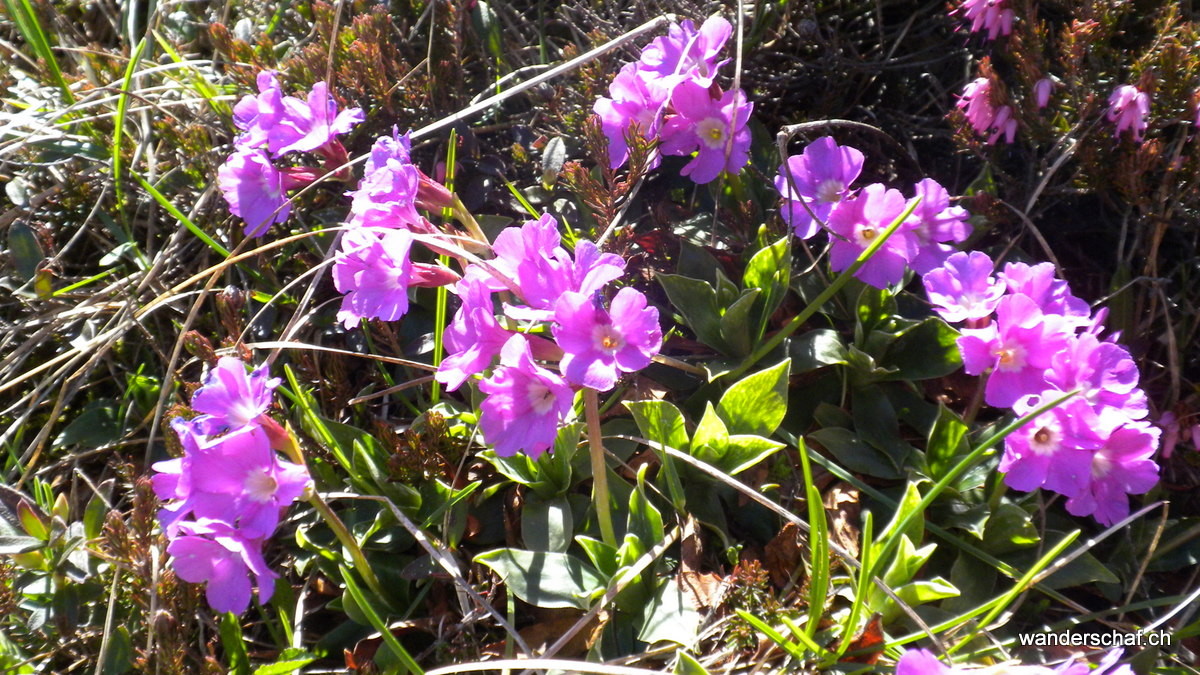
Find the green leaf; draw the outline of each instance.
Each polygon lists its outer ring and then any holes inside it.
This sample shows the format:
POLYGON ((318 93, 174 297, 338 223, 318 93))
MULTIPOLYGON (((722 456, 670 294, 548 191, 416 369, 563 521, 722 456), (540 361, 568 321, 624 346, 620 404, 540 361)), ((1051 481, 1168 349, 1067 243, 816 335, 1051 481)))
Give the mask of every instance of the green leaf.
POLYGON ((638 635, 638 639, 649 644, 664 641, 674 642, 688 648, 695 642, 700 622, 700 615, 690 604, 674 578, 669 578, 661 584, 656 595, 646 610, 646 619, 638 635))
POLYGON ((720 447, 727 441, 729 436, 728 430, 709 400, 703 415, 695 430, 691 442, 691 454, 696 457, 704 446, 720 447))
POLYGON ((756 342, 762 339, 769 319, 782 302, 787 292, 790 280, 792 259, 790 237, 786 237, 755 253, 747 265, 743 281, 745 288, 755 288, 762 291, 761 298, 753 325, 755 331, 754 338, 756 342))
POLYGON ((662 541, 666 537, 661 513, 649 500, 646 493, 645 477, 646 465, 643 465, 638 474, 635 489, 631 492, 628 504, 629 508, 627 523, 627 532, 637 536, 643 547, 648 549, 662 541))
POLYGON ((879 289, 869 285, 864 285, 858 299, 856 310, 858 325, 856 329, 856 334, 865 336, 877 327, 895 315, 897 311, 896 302, 891 292, 886 289, 879 289))
POLYGON ((916 510, 920 503, 922 498, 920 491, 915 483, 909 482, 906 487, 905 491, 889 524, 881 534, 878 541, 882 542, 893 536, 901 536, 906 537, 914 544, 918 543, 924 538, 924 519, 920 517, 915 517, 911 519, 906 529, 902 531, 896 531, 900 523, 916 510))
POLYGON ((932 317, 906 332, 893 343, 886 356, 880 363, 881 367, 896 370, 882 378, 886 380, 921 380, 943 377, 958 370, 962 364, 960 353, 956 341, 960 334, 940 319, 932 317))
POLYGON ((249 662, 238 616, 231 612, 227 612, 220 618, 219 633, 222 646, 225 652, 226 664, 229 672, 238 675, 249 675, 249 662))
POLYGON ((697 660, 685 651, 676 652, 677 660, 672 672, 676 675, 711 675, 697 660))
POLYGON ((600 540, 584 535, 576 535, 575 540, 585 552, 594 567, 606 578, 610 578, 617 572, 619 565, 617 557, 618 553, 616 548, 600 540))
POLYGON ((733 356, 745 356, 750 353, 757 336, 752 334, 751 312, 758 297, 762 293, 757 289, 747 289, 732 304, 725 309, 720 321, 720 334, 729 348, 729 354, 733 356))
POLYGON ((121 429, 116 417, 116 406, 106 400, 94 400, 85 405, 82 410, 53 441, 54 447, 59 448, 77 445, 82 448, 96 448, 116 442, 121 436, 121 429))
POLYGON ((132 669, 133 652, 132 641, 127 625, 117 625, 108 635, 108 640, 100 672, 104 675, 122 675, 132 669))
POLYGON ((533 550, 551 552, 565 552, 571 543, 574 525, 571 507, 565 495, 546 500, 535 494, 527 494, 521 510, 522 535, 526 546, 533 550))
POLYGON ((852 412, 855 430, 862 440, 887 454, 897 466, 902 466, 913 448, 901 438, 899 423, 896 413, 884 391, 878 386, 866 386, 852 389, 852 412))
POLYGON ((555 136, 547 142, 542 152, 542 185, 547 190, 551 190, 555 184, 565 162, 567 151, 566 145, 561 136, 555 136))
POLYGON ((719 459, 712 464, 726 473, 731 475, 735 475, 749 469, 784 447, 782 443, 759 436, 738 434, 730 436, 719 459))
POLYGON ((901 478, 901 472, 891 457, 865 443, 850 430, 838 427, 827 427, 808 434, 807 439, 816 442, 834 456, 838 463, 851 471, 882 478, 892 479, 901 478))
POLYGON ((626 408, 630 410, 643 436, 647 439, 677 449, 688 448, 689 442, 683 417, 679 410, 671 403, 659 400, 650 400, 646 401, 634 401, 625 403, 626 408))
POLYGON ((717 407, 717 411, 731 433, 767 436, 773 433, 782 421, 787 409, 787 388, 790 359, 786 359, 775 366, 750 375, 731 386, 722 397, 717 407))
POLYGON ((295 657, 284 660, 279 660, 274 663, 261 666, 254 671, 252 675, 283 675, 294 672, 316 660, 317 656, 305 656, 296 658, 295 657))
POLYGON ((672 274, 658 274, 657 277, 673 306, 682 315, 685 322, 693 331, 702 343, 728 354, 729 348, 721 334, 721 309, 718 305, 717 294, 712 285, 702 280, 672 274))
POLYGON ((989 516, 983 531, 983 546, 989 553, 1000 554, 1035 545, 1040 541, 1040 536, 1031 516, 1027 511, 1012 503, 1001 503, 989 516))
POLYGON ((539 552, 505 548, 483 553, 475 557, 475 561, 490 568, 500 576, 511 591, 519 598, 532 605, 545 608, 574 608, 585 610, 589 608, 593 596, 605 588, 605 579, 593 567, 573 556, 565 553, 539 552))
POLYGON ((937 419, 930 433, 926 450, 926 458, 931 478, 939 479, 964 456, 971 450, 965 436, 969 430, 958 415, 939 402, 937 419))
POLYGON ((33 230, 21 220, 16 220, 9 226, 8 241, 9 256, 12 260, 19 278, 23 281, 30 281, 36 276, 38 269, 45 257, 44 252, 33 230))
POLYGON ((846 363, 848 357, 846 347, 843 343, 837 331, 830 329, 814 329, 792 340, 789 347, 789 353, 792 358, 797 373, 802 373, 826 366, 846 363))

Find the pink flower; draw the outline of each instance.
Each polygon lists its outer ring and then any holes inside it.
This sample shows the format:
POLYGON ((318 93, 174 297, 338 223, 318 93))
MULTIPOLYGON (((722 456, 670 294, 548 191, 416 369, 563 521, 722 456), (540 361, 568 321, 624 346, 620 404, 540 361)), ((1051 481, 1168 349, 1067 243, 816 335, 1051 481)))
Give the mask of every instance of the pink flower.
POLYGON ((447 390, 454 391, 473 375, 485 371, 513 334, 500 327, 495 317, 491 292, 477 279, 469 275, 457 284, 456 291, 462 304, 445 333, 445 345, 449 355, 440 363, 435 379, 447 385, 447 390))
POLYGON ((621 372, 633 372, 648 366, 661 347, 662 337, 656 308, 647 306, 646 297, 637 290, 626 287, 617 292, 608 311, 599 306, 593 297, 579 293, 565 293, 556 303, 554 337, 564 353, 560 367, 567 380, 573 384, 606 392, 614 386, 621 372))
POLYGON ((358 190, 346 193, 353 198, 348 225, 366 227, 406 228, 422 220, 415 208, 420 180, 420 173, 410 160, 410 147, 409 134, 399 135, 395 128, 391 136, 380 136, 373 145, 364 172, 364 176, 358 190))
POLYGON ((1047 106, 1054 86, 1054 82, 1051 78, 1047 77, 1039 80, 1035 83, 1033 90, 1036 104, 1039 109, 1047 106))
MULTIPOLYGON (((840 271, 849 268, 863 251, 867 249, 905 209, 905 199, 897 190, 887 189, 883 184, 871 184, 862 189, 857 195, 844 201, 830 213, 828 227, 839 237, 834 239, 830 253, 831 270, 840 271)), ((911 235, 912 222, 905 222, 885 243, 854 275, 862 281, 878 289, 902 280, 908 263, 917 254, 917 240, 911 235)))
POLYGON ((265 366, 247 374, 246 365, 239 359, 232 357, 221 357, 216 366, 209 371, 201 386, 192 396, 192 408, 203 414, 192 421, 200 432, 206 434, 217 434, 237 430, 250 425, 268 410, 271 404, 274 390, 282 381, 278 378, 270 378, 265 366))
POLYGON ((991 83, 987 78, 981 77, 972 81, 965 86, 962 94, 956 104, 956 108, 963 109, 969 124, 978 134, 983 135, 991 128, 996 112, 991 102, 991 83))
POLYGON ((239 150, 229 157, 218 169, 218 186, 233 215, 241 217, 245 221, 244 234, 253 237, 263 235, 272 224, 286 220, 290 212, 290 203, 285 194, 284 176, 271 162, 264 151, 249 148, 239 150))
POLYGON ((481 412, 480 425, 486 442, 492 445, 499 456, 511 456, 522 450, 534 458, 553 446, 559 424, 571 411, 574 395, 570 386, 558 375, 537 365, 533 360, 526 337, 514 333, 501 350, 501 365, 494 370, 491 377, 480 382, 479 389, 488 396, 480 405, 481 412))
POLYGON ((981 329, 964 329, 957 341, 963 358, 964 368, 968 374, 977 375, 992 368, 985 390, 985 401, 992 406, 1008 408, 1024 396, 1041 392, 1048 388, 1044 375, 1054 355, 1066 347, 1070 336, 1070 327, 1058 315, 1044 314, 1037 304, 1026 295, 1006 295, 997 306, 995 323, 981 329))
POLYGON ((306 102, 291 96, 282 98, 284 113, 281 119, 268 132, 268 142, 275 156, 291 151, 315 151, 334 141, 336 136, 346 132, 365 119, 361 109, 354 108, 339 112, 336 104, 329 95, 327 83, 321 81, 313 85, 306 102))
POLYGON ((1012 107, 1005 105, 997 109, 995 117, 992 122, 991 133, 986 144, 994 144, 1003 136, 1006 142, 1010 144, 1014 142, 1018 125, 1016 120, 1012 115, 1012 107))
POLYGON ((801 155, 790 156, 775 178, 775 187, 785 200, 780 214, 800 239, 808 239, 820 231, 820 225, 809 213, 810 209, 820 221, 827 221, 831 212, 850 192, 850 185, 860 174, 864 159, 863 153, 852 147, 838 145, 831 136, 819 138, 807 145, 801 155))
POLYGON ((1132 85, 1121 85, 1114 90, 1108 99, 1109 107, 1106 118, 1117 125, 1113 135, 1119 138, 1121 133, 1127 129, 1132 131, 1133 139, 1137 142, 1142 142, 1147 127, 1150 110, 1150 101, 1149 96, 1132 85))
POLYGON ((680 171, 700 185, 712 182, 723 170, 735 175, 748 163, 751 138, 750 130, 746 126, 753 108, 741 90, 725 92, 719 99, 713 98, 709 89, 689 80, 678 85, 672 93, 671 104, 678 114, 667 121, 663 128, 660 150, 665 155, 687 155, 697 150, 696 156, 680 171))
MULTIPOLYGON (((601 97, 595 103, 593 109, 600 119, 602 129, 609 142, 610 167, 615 169, 623 165, 628 158, 628 146, 626 134, 631 125, 636 124, 643 137, 648 140, 657 138, 662 122, 661 117, 662 109, 670 92, 648 86, 638 63, 634 62, 625 65, 611 83, 609 91, 612 98, 601 97)), ((657 167, 661 160, 656 152, 647 167, 652 169, 657 167)))
POLYGON ((260 148, 268 142, 268 132, 278 123, 284 114, 281 89, 274 71, 261 71, 257 77, 257 86, 260 93, 256 96, 247 95, 236 104, 233 111, 233 119, 236 127, 244 132, 235 142, 239 149, 260 148))
POLYGON ((1007 35, 1011 33, 1014 16, 1014 11, 1006 6, 1008 0, 965 0, 953 13, 961 13, 964 18, 971 21, 970 32, 976 32, 986 30, 988 34, 987 39, 994 41, 999 34, 1007 35))
POLYGON ((953 253, 945 262, 943 266, 930 271, 923 276, 923 283, 934 309, 949 323, 982 319, 991 315, 1005 292, 1005 286, 992 275, 994 263, 986 254, 979 251, 953 253))
POLYGON ((267 567, 261 551, 262 541, 245 537, 235 529, 226 524, 213 521, 180 523, 181 534, 173 538, 167 549, 172 566, 179 578, 190 583, 207 583, 206 596, 211 607, 218 612, 243 613, 249 606, 252 589, 250 574, 254 576, 260 603, 268 602, 273 593, 273 580, 279 576, 267 567))
POLYGON ((637 67, 646 74, 651 86, 665 89, 661 99, 669 98, 672 89, 682 81, 692 81, 705 89, 713 83, 717 69, 725 62, 718 60, 719 54, 732 33, 732 25, 724 18, 713 16, 706 20, 697 31, 691 20, 684 20, 680 25, 672 24, 667 35, 656 38, 644 48, 637 67))
POLYGON ((374 318, 393 322, 408 311, 407 290, 413 278, 413 265, 409 257, 413 238, 407 230, 390 230, 380 234, 364 229, 350 229, 343 233, 340 249, 335 258, 333 276, 336 289, 345 295, 336 317, 349 329, 365 318, 374 318))
MULTIPOLYGON (((1005 449, 999 468, 1005 474, 1005 483, 1016 490, 1029 491, 1042 487, 1070 497, 1080 494, 1089 484, 1092 459, 1095 450, 1102 446, 1103 440, 1094 429, 1100 423, 1087 402, 1074 397, 1056 408, 1042 414, 1006 438, 1005 449)), ((1048 392, 1042 396, 1029 396, 1018 401, 1014 408, 1018 415, 1027 414, 1061 392, 1048 392)))
POLYGON ((912 269, 919 274, 923 274, 942 264, 955 250, 944 242, 961 242, 966 240, 972 228, 965 220, 970 216, 964 208, 950 205, 949 195, 945 188, 931 178, 925 178, 917 183, 914 189, 915 196, 921 199, 909 219, 914 225, 910 231, 917 244, 917 253, 911 262, 912 269))
POLYGON ((1129 514, 1127 494, 1140 494, 1149 491, 1158 481, 1158 467, 1151 458, 1157 448, 1161 430, 1145 422, 1130 422, 1107 433, 1103 446, 1095 453, 1092 460, 1090 486, 1066 502, 1067 511, 1078 516, 1091 515, 1104 526, 1111 525, 1129 514))

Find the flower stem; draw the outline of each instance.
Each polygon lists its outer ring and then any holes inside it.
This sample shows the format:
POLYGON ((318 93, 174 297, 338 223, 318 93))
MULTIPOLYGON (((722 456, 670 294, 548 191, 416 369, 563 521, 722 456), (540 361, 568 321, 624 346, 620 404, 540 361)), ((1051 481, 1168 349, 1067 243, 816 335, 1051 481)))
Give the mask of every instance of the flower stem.
POLYGON ((599 415, 598 393, 593 388, 583 388, 585 412, 588 428, 589 448, 593 478, 593 496, 603 542, 617 549, 618 544, 612 522, 611 508, 606 466, 599 415))
MULTIPOLYGON (((371 590, 381 597, 385 597, 382 586, 370 566, 361 548, 350 531, 337 515, 311 486, 308 491, 307 501, 313 506, 333 532, 344 548, 349 551, 353 566, 371 590)), ((281 447, 276 448, 282 452, 294 463, 307 467, 303 453, 290 426, 286 425, 273 441, 278 442, 281 447)))

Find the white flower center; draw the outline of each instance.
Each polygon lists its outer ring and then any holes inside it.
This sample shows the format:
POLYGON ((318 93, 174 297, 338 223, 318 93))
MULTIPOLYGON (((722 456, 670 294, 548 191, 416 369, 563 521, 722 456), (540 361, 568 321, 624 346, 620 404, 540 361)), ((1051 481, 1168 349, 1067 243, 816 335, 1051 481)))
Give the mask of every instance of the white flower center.
POLYGON ((526 393, 527 399, 534 413, 541 415, 545 415, 553 408, 556 398, 554 394, 550 388, 541 382, 535 381, 529 383, 526 393))
POLYGON ((1026 361, 1026 351, 1022 345, 1002 345, 995 350, 993 354, 997 359, 997 368, 1002 371, 1009 372, 1021 371, 1025 367, 1026 361))
POLYGON ((237 398, 228 410, 227 417, 229 424, 232 428, 239 428, 247 425, 259 416, 262 411, 252 401, 245 399, 237 398))
POLYGON ((1113 467, 1113 460, 1107 455, 1105 451, 1101 450, 1095 454, 1092 461, 1091 472, 1093 479, 1098 480, 1103 478, 1109 474, 1113 467))
POLYGON ((1057 451, 1061 443, 1061 436, 1060 431, 1049 426, 1043 426, 1036 431, 1029 439, 1029 447, 1035 453, 1041 456, 1047 456, 1052 454, 1057 451))
POLYGON ((840 181, 835 179, 827 179, 820 184, 816 191, 816 198, 820 201, 834 203, 840 201, 845 188, 844 184, 840 181))
POLYGON ((727 133, 727 123, 723 119, 716 117, 710 117, 698 123, 696 131, 701 141, 710 148, 719 149, 724 147, 727 133))
POLYGON ((855 232, 856 243, 864 248, 868 247, 880 234, 880 229, 872 225, 861 225, 855 232))
POLYGON ((612 354, 619 350, 625 345, 625 341, 622 335, 613 328, 612 324, 599 324, 592 329, 593 343, 597 349, 608 354, 612 354))
POLYGON ((258 467, 247 473, 243 486, 245 492, 253 501, 261 503, 267 502, 273 498, 278 488, 278 484, 268 467, 258 467))

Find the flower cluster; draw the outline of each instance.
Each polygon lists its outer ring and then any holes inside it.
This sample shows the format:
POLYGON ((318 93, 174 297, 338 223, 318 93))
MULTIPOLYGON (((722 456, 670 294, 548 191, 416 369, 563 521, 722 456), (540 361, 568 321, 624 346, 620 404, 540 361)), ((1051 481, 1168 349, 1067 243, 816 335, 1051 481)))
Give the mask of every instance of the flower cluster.
POLYGON ((344 296, 338 317, 348 329, 363 319, 397 320, 408 311, 407 289, 411 286, 439 286, 451 283, 458 278, 451 270, 438 265, 412 262, 409 257, 415 234, 433 234, 437 229, 417 212, 418 208, 439 208, 451 204, 451 197, 444 187, 429 179, 411 162, 409 134, 401 135, 394 129, 392 135, 379 137, 373 144, 359 188, 346 194, 352 199, 347 229, 340 240, 334 263, 333 275, 335 286, 344 296))
POLYGON ((272 535, 280 520, 281 512, 308 489, 312 482, 305 467, 279 459, 272 442, 286 433, 265 414, 278 381, 261 369, 248 374, 242 361, 226 356, 218 362, 192 397, 192 408, 202 414, 190 420, 175 418, 171 424, 184 450, 183 456, 154 464, 153 489, 166 504, 158 515, 170 543, 167 549, 178 577, 192 583, 207 583, 206 597, 216 611, 242 613, 249 607, 253 575, 260 603, 270 599, 276 574, 267 567, 262 552, 264 541, 272 535))
MULTIPOLYGON (((788 157, 775 180, 775 186, 785 201, 780 212, 799 238, 808 239, 819 233, 823 222, 834 235, 829 257, 834 271, 846 270, 911 204, 899 191, 875 183, 854 191, 850 187, 861 171, 864 155, 855 148, 839 145, 830 137, 822 137, 809 144, 801 154, 788 157)), ((964 241, 970 232, 965 209, 951 205, 947 191, 933 179, 925 178, 915 185, 913 199, 920 200, 911 214, 875 254, 854 275, 878 289, 901 280, 907 267, 923 273, 941 264, 954 250, 947 243, 964 241)))
POLYGON ((1007 0, 963 0, 962 4, 950 13, 955 14, 961 14, 963 18, 971 22, 970 28, 971 32, 987 31, 987 40, 994 40, 1000 35, 1007 35, 1011 33, 1015 15, 1007 0))
POLYGON ((954 667, 945 665, 926 649, 907 650, 896 663, 895 675, 969 675, 974 672, 1003 672, 1009 675, 1090 675, 1133 675, 1133 669, 1128 665, 1116 665, 1124 652, 1120 649, 1114 650, 1105 655, 1095 669, 1090 669, 1088 662, 1072 660, 1066 661, 1056 668, 1034 665, 1005 666, 1002 671, 954 667))
POLYGON ((957 341, 967 374, 988 374, 984 395, 986 404, 1009 409, 1022 416, 1073 391, 1079 395, 1040 415, 1008 437, 1000 467, 1010 488, 1027 491, 1043 487, 1067 496, 1067 510, 1075 515, 1091 515, 1108 526, 1129 513, 1127 494, 1146 493, 1157 481, 1157 466, 1152 459, 1161 431, 1144 419, 1148 412, 1146 395, 1138 388, 1139 372, 1128 351, 1111 339, 1098 339, 1106 311, 1092 316, 1089 306, 1071 293, 1068 283, 1056 278, 1053 264, 1008 263, 998 275, 988 255, 977 252, 952 254, 943 265, 924 275, 923 282, 934 309, 949 322, 966 322, 957 341))
POLYGON ((364 120, 362 110, 355 108, 339 112, 325 82, 315 83, 305 100, 283 95, 275 73, 263 71, 257 77, 258 96, 247 95, 234 107, 234 123, 242 133, 235 139, 235 151, 218 170, 218 185, 232 213, 245 221, 244 233, 248 236, 263 235, 272 224, 285 221, 291 211, 285 192, 309 184, 320 175, 312 169, 303 167, 277 168, 271 160, 290 152, 314 152, 322 156, 330 167, 345 163, 346 152, 336 137, 364 120))
POLYGON ((648 306, 645 296, 634 288, 620 288, 606 305, 602 300, 604 288, 623 274, 625 261, 615 254, 601 252, 593 242, 579 240, 572 255, 562 247, 557 222, 549 214, 518 227, 506 228, 492 245, 496 258, 468 266, 454 289, 462 303, 446 332, 447 355, 435 376, 454 391, 473 376, 490 368, 498 355, 499 363, 478 386, 488 396, 481 405, 481 428, 486 442, 493 445, 498 454, 507 456, 522 450, 536 456, 552 446, 559 425, 572 411, 575 389, 583 387, 604 391, 613 388, 621 375, 647 367, 663 341, 656 308, 648 306), (496 317, 495 293, 507 293, 502 309, 506 325, 520 324, 521 331, 508 330, 496 317), (561 375, 539 364, 535 358, 548 363, 557 360, 561 375), (554 341, 536 335, 547 325, 554 341))
POLYGON ((1109 108, 1106 114, 1107 119, 1115 124, 1114 136, 1119 138, 1123 131, 1131 130, 1133 139, 1138 143, 1142 142, 1148 124, 1150 109, 1150 96, 1132 85, 1120 85, 1113 91, 1108 100, 1109 108))
MULTIPOLYGON (((625 65, 611 83, 608 97, 599 98, 593 107, 609 143, 609 155, 612 168, 619 168, 628 158, 627 134, 633 126, 648 140, 659 139, 659 152, 669 155, 695 156, 680 172, 700 184, 711 182, 723 171, 736 174, 748 161, 751 136, 746 126, 753 107, 742 90, 722 91, 715 81, 717 71, 727 60, 719 60, 719 56, 733 29, 726 19, 714 16, 705 21, 698 30, 689 19, 671 26, 667 35, 658 37, 643 49, 639 60, 625 65)), ((657 155, 650 166, 657 166, 657 155)))
MULTIPOLYGON (((968 123, 977 134, 987 137, 987 144, 993 144, 1002 138, 1008 143, 1013 143, 1017 129, 1017 122, 1009 105, 996 105, 993 101, 994 95, 991 81, 985 77, 980 77, 967 84, 955 107, 964 111, 968 123)), ((1046 90, 1045 94, 1048 99, 1050 91, 1046 90)))

